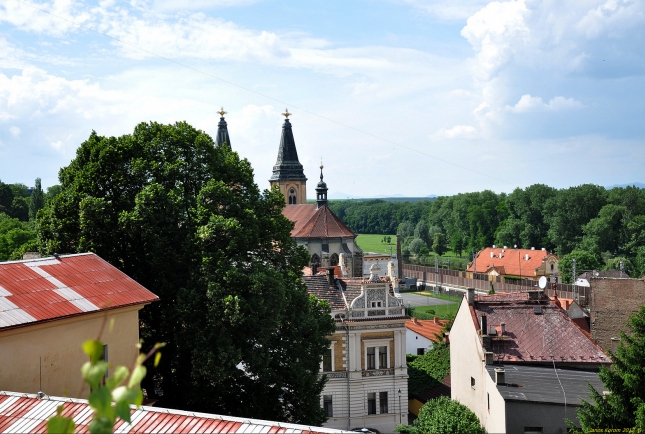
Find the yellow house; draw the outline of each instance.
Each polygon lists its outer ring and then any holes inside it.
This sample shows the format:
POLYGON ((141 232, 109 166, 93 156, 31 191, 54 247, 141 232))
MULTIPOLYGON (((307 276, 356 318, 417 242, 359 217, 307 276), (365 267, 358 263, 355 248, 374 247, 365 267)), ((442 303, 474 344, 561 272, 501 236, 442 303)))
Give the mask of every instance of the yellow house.
POLYGON ((138 351, 139 331, 138 311, 158 297, 93 253, 72 255, 59 255, 55 257, 0 263, 0 390, 30 393, 43 392, 47 395, 86 398, 89 391, 81 379, 80 368, 87 358, 80 347, 85 340, 100 337, 104 344, 104 357, 111 366, 130 365, 138 351))

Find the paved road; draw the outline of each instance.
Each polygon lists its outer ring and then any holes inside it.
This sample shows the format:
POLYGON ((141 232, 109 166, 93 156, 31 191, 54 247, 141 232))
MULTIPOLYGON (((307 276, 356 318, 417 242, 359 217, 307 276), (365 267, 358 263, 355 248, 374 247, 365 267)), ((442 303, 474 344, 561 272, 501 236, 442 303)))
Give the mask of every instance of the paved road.
POLYGON ((444 300, 436 298, 423 296, 412 293, 401 293, 404 302, 404 306, 408 307, 408 302, 411 307, 418 306, 437 305, 452 304, 456 304, 452 301, 444 300))

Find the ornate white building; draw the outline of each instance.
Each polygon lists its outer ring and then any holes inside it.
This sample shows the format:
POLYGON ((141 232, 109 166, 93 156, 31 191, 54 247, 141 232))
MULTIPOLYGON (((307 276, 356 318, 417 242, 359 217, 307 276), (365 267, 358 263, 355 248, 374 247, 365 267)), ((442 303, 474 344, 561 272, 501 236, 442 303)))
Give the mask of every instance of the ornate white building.
POLYGON ((329 337, 331 343, 329 351, 321 363, 321 375, 327 375, 328 381, 321 397, 321 405, 327 412, 329 419, 325 426, 338 429, 373 428, 383 433, 391 433, 399 422, 407 425, 408 405, 408 387, 407 380, 405 311, 400 301, 396 298, 389 282, 380 279, 378 266, 374 265, 369 278, 365 280, 354 278, 335 278, 331 268, 326 275, 320 274, 304 278, 310 293, 329 302, 332 308, 332 315, 336 322, 336 333, 329 337))

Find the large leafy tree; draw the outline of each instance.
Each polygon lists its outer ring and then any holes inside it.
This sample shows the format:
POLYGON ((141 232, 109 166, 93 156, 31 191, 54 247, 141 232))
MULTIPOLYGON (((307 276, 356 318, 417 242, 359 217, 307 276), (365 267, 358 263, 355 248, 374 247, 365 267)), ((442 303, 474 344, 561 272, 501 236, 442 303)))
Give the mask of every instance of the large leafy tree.
POLYGON ((596 429, 600 427, 605 430, 629 428, 633 432, 645 432, 645 306, 642 306, 638 312, 630 317, 627 325, 631 332, 627 334, 621 331, 621 340, 615 354, 610 354, 613 363, 610 368, 602 367, 599 376, 610 393, 606 395, 590 387, 591 395, 591 402, 584 401, 577 414, 581 425, 581 429, 570 423, 570 431, 577 433, 589 432, 590 429, 596 429))
POLYGON ((565 255, 559 260, 558 265, 562 282, 567 283, 572 283, 573 279, 573 259, 576 259, 576 274, 579 275, 586 271, 595 270, 599 270, 601 267, 601 262, 598 255, 582 250, 575 250, 569 254, 565 255))
POLYGON ((329 343, 325 337, 334 330, 328 304, 309 296, 301 280, 301 270, 309 258, 290 236, 291 224, 281 213, 285 201, 278 190, 261 192, 254 183, 251 167, 227 146, 216 147, 209 136, 182 122, 171 125, 143 122, 129 135, 107 138, 93 133, 78 149, 76 158, 58 174, 62 190, 39 214, 39 236, 47 252, 95 252, 157 294, 162 299, 141 311, 141 335, 148 346, 160 341, 169 343, 156 375, 147 376, 145 387, 151 396, 158 392, 164 406, 260 418, 318 424, 325 420, 318 398, 325 381, 317 376, 320 360, 329 343))
POLYGON ((45 202, 45 197, 43 192, 40 178, 36 178, 35 183, 35 187, 31 195, 29 205, 29 219, 31 220, 35 219, 38 211, 44 206, 45 202))
POLYGON ((421 434, 484 434, 485 431, 476 415, 466 406, 445 396, 428 401, 420 410, 418 419, 415 420, 413 426, 406 426, 398 425, 397 430, 402 433, 421 434))

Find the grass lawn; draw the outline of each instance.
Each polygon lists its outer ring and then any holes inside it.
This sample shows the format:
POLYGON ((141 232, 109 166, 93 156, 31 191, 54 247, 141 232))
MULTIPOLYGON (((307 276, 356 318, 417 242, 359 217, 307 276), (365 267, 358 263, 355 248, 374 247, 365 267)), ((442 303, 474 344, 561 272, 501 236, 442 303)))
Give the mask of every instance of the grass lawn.
POLYGON ((444 300, 452 301, 458 304, 462 299, 462 297, 448 296, 450 295, 442 294, 436 294, 430 291, 431 292, 415 292, 415 294, 444 300))
POLYGON ((454 318, 457 312, 458 308, 458 304, 445 304, 443 305, 417 306, 411 308, 412 313, 411 317, 416 317, 419 319, 424 319, 431 320, 435 315, 441 319, 445 319, 454 318))
POLYGON ((390 246, 392 246, 392 253, 396 255, 396 235, 378 234, 357 234, 356 242, 361 249, 366 253, 371 252, 381 254, 390 253, 390 246), (391 243, 382 242, 384 236, 391 236, 391 243))

